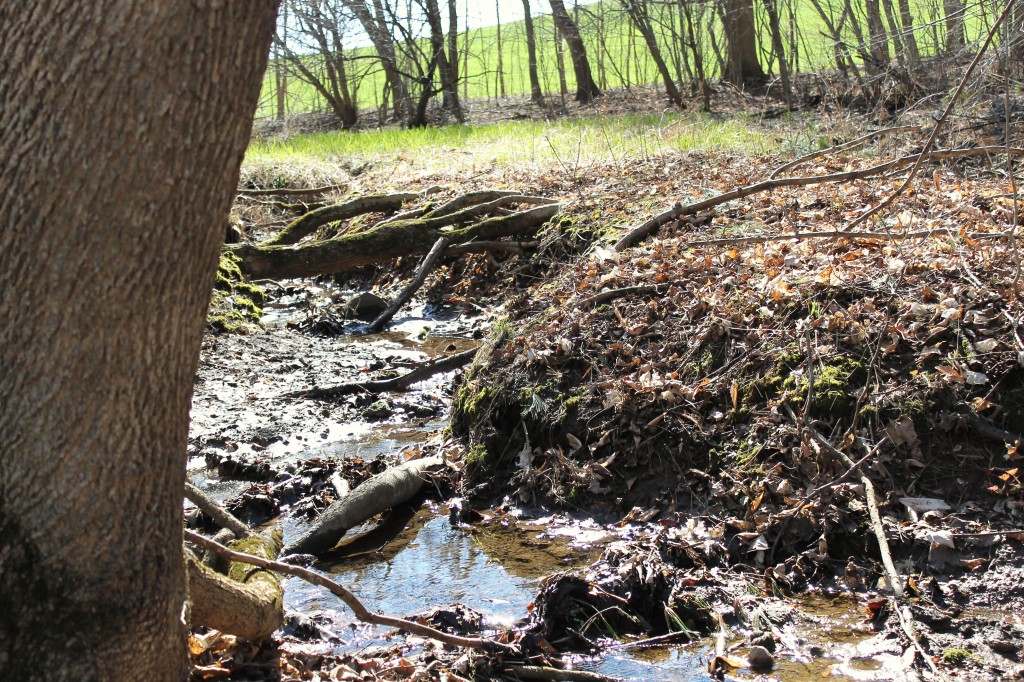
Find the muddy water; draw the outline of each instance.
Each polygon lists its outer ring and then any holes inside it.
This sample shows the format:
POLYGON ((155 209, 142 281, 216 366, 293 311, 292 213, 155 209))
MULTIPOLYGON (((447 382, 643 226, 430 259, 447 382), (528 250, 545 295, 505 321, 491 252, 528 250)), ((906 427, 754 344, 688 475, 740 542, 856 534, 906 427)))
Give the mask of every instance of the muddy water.
MULTIPOLYGON (((310 457, 370 458, 426 442, 444 425, 444 396, 452 376, 438 376, 401 395, 383 396, 391 413, 376 421, 365 419, 359 400, 330 404, 282 399, 283 394, 313 385, 325 385, 365 378, 373 369, 394 368, 476 345, 465 337, 473 330, 465 322, 431 319, 422 308, 399 321, 388 334, 368 336, 317 337, 299 333, 285 325, 302 319, 294 306, 305 295, 299 292, 268 313, 268 330, 261 335, 210 338, 205 346, 193 404, 191 479, 221 500, 247 487, 245 482, 223 481, 206 469, 202 453, 214 450, 263 457, 277 464, 310 457)), ((460 602, 482 613, 489 629, 506 627, 525 617, 543 576, 594 560, 618 530, 556 517, 495 519, 477 527, 453 526, 444 507, 405 511, 382 523, 385 533, 356 528, 344 544, 348 556, 316 565, 351 590, 373 610, 403 617, 460 602)), ((869 637, 855 606, 808 603, 799 630, 781 633, 788 643, 774 674, 781 680, 810 680, 831 674, 850 679, 876 679, 884 663, 875 658, 858 659, 855 646, 869 637)), ((682 646, 610 649, 598 658, 575 658, 575 667, 633 680, 704 679, 714 643, 704 641, 682 646)), ((357 623, 334 597, 297 579, 286 580, 286 608, 304 614, 325 616, 326 628, 341 640, 328 645, 336 650, 353 651, 388 641, 389 632, 357 623)), ((303 532, 306 526, 286 515, 279 520, 288 542, 303 532)), ((754 678, 754 672, 739 668, 733 676, 754 678)), ((742 659, 746 651, 740 649, 730 657, 742 659)))

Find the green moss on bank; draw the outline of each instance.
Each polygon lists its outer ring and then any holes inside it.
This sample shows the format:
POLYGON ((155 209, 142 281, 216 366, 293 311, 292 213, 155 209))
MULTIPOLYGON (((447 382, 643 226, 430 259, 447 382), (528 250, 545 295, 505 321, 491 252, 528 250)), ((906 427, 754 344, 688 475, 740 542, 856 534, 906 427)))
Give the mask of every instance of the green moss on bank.
POLYGON ((207 325, 215 331, 230 333, 250 333, 259 329, 266 296, 262 288, 245 280, 244 276, 239 266, 239 259, 231 254, 221 254, 207 318, 207 325))

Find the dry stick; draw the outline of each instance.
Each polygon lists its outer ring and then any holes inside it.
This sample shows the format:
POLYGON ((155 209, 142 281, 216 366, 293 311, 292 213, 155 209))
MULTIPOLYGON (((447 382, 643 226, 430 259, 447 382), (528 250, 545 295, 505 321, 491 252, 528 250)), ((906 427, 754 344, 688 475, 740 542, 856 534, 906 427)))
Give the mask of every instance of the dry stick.
POLYGON ((401 376, 380 380, 361 382, 351 382, 333 386, 313 388, 285 394, 281 397, 311 399, 332 398, 360 392, 376 393, 405 390, 411 385, 437 374, 459 368, 471 362, 478 349, 474 348, 456 354, 432 360, 401 376))
MULTIPOLYGON (((680 203, 627 232, 613 247, 613 251, 620 252, 636 244, 659 228, 683 216, 695 214, 731 201, 776 188, 794 186, 805 186, 835 182, 843 182, 867 178, 887 172, 895 168, 911 164, 921 159, 922 154, 917 153, 859 170, 834 173, 820 176, 775 178, 744 186, 704 200, 684 205, 680 203)), ((931 159, 947 159, 1009 153, 1019 156, 1024 154, 1024 149, 1001 146, 986 146, 958 149, 936 150, 927 155, 931 159)))
MULTIPOLYGON (((874 207, 863 212, 846 227, 851 230, 890 205, 902 194, 907 190, 916 175, 939 133, 949 116, 973 71, 990 45, 998 29, 1010 14, 1017 0, 1008 0, 1006 7, 994 24, 988 34, 985 41, 968 67, 954 91, 946 108, 936 123, 920 154, 903 183, 884 200, 874 207)), ((1009 140, 1006 140, 1006 147, 1009 148, 1009 140)))
POLYGON ((579 302, 578 307, 586 309, 609 301, 628 296, 658 293, 668 289, 672 286, 681 283, 676 281, 652 285, 638 285, 603 291, 588 297, 579 302))
POLYGON ((509 665, 508 669, 522 679, 541 680, 549 680, 559 682, 616 682, 622 679, 588 671, 570 670, 537 666, 515 665, 509 665))
POLYGON ((435 243, 422 262, 415 276, 401 292, 398 296, 367 328, 368 333, 379 333, 383 328, 395 315, 402 306, 418 291, 445 251, 449 243, 448 238, 440 237, 435 243))
POLYGON ((328 590, 343 601, 353 612, 357 619, 363 622, 397 628, 451 645, 489 652, 501 651, 506 652, 515 652, 510 646, 489 640, 452 635, 422 624, 369 611, 351 592, 338 583, 309 569, 234 551, 223 545, 203 536, 186 529, 184 533, 185 539, 212 551, 230 561, 244 563, 299 578, 328 590))
POLYGON ((233 515, 226 509, 193 484, 186 480, 185 487, 185 498, 197 506, 200 510, 211 518, 219 527, 227 529, 233 532, 238 539, 253 536, 252 529, 233 515))
MULTIPOLYGON (((869 514, 870 523, 877 542, 883 565, 894 594, 894 610, 900 622, 901 627, 911 643, 935 675, 941 679, 946 679, 928 653, 919 642, 914 625, 913 617, 904 603, 905 595, 901 577, 895 567, 878 506, 876 493, 872 480, 861 471, 859 478, 864 488, 864 497, 869 514)), ((857 465, 848 455, 832 445, 830 441, 812 427, 805 425, 803 430, 812 440, 841 461, 850 469, 857 465)), ((792 420, 797 421, 796 416, 788 405, 784 405, 792 420)))
POLYGON ((876 137, 888 134, 904 132, 919 131, 921 126, 905 125, 887 128, 868 133, 847 142, 811 153, 789 162, 778 167, 769 174, 769 178, 775 178, 781 173, 791 169, 808 161, 834 153, 851 149, 876 137))
POLYGON ((334 191, 347 189, 344 185, 329 185, 317 188, 280 188, 258 189, 238 189, 235 193, 241 196, 304 196, 324 194, 334 191))
MULTIPOLYGON (((962 231, 952 228, 937 228, 910 232, 850 232, 839 230, 804 232, 751 235, 704 240, 697 240, 685 243, 688 248, 735 245, 795 240, 820 239, 883 239, 889 241, 896 241, 941 236, 960 236, 962 231)), ((1007 236, 1005 232, 975 232, 964 235, 972 239, 1001 239, 1007 236)))

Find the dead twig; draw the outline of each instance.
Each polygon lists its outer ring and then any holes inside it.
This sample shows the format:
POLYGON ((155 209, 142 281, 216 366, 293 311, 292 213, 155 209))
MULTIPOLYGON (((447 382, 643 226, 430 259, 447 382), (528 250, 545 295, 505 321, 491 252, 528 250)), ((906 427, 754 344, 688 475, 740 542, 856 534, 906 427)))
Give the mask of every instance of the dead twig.
POLYGON ((343 601, 360 621, 376 625, 392 627, 455 646, 473 649, 491 653, 495 652, 514 653, 515 649, 511 646, 490 640, 453 635, 416 622, 372 612, 364 606, 354 594, 338 583, 309 569, 235 551, 210 539, 186 529, 184 533, 185 539, 212 551, 230 561, 243 563, 299 578, 314 585, 325 588, 343 601))
POLYGON ((429 361, 403 375, 389 379, 361 382, 351 382, 332 386, 307 389, 285 394, 281 397, 308 399, 317 399, 332 398, 361 392, 376 393, 405 390, 411 385, 437 374, 459 368, 471 362, 478 349, 474 348, 469 350, 429 361))
MULTIPOLYGON (((872 480, 861 471, 858 476, 864 488, 864 497, 869 515, 869 520, 881 557, 884 570, 893 592, 893 609, 897 616, 902 629, 912 645, 938 679, 946 679, 919 640, 914 625, 913 616, 907 607, 903 579, 895 567, 878 506, 877 495, 872 480)), ((804 435, 817 444, 846 465, 850 470, 857 465, 848 455, 837 448, 825 437, 810 425, 803 425, 804 435)), ((799 420, 789 405, 783 405, 791 419, 799 425, 799 420)))

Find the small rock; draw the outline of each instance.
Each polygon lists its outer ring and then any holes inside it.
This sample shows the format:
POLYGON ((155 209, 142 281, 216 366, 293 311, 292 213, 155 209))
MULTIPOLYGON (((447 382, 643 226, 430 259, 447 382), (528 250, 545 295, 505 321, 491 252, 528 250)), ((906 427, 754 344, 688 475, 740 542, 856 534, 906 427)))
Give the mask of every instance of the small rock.
POLYGON ((379 296, 370 292, 362 292, 350 298, 347 302, 344 309, 347 315, 358 319, 371 321, 388 308, 388 302, 379 296))
POLYGON ((363 412, 364 419, 383 419, 392 415, 393 411, 392 407, 385 400, 377 400, 366 408, 363 412))
POLYGON ((774 665, 774 656, 764 646, 752 646, 748 653, 747 659, 751 668, 755 670, 764 670, 771 669, 774 665))

